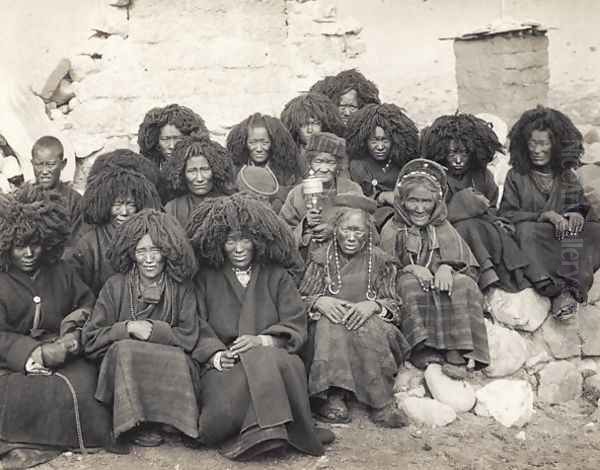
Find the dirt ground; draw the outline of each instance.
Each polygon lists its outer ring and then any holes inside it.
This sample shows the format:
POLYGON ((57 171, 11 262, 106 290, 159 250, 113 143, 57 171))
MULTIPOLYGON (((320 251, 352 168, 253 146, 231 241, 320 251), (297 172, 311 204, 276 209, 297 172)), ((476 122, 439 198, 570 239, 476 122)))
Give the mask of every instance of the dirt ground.
POLYGON ((460 415, 457 421, 444 428, 431 429, 412 425, 404 429, 392 430, 375 427, 362 409, 354 409, 352 424, 333 426, 337 439, 322 458, 309 457, 290 451, 278 451, 249 463, 237 463, 226 460, 213 449, 193 450, 185 448, 175 439, 158 448, 148 449, 135 447, 129 456, 117 456, 102 452, 85 456, 67 454, 36 468, 40 470, 90 470, 101 469, 120 470, 141 469, 148 470, 159 469, 182 470, 202 469, 229 470, 239 469, 318 470, 332 469, 341 470, 365 469, 440 470, 450 469, 465 470, 501 470, 542 469, 600 470, 600 423, 595 422, 595 407, 582 400, 552 407, 537 408, 533 419, 524 429, 506 428, 491 419, 478 417, 470 413, 460 415))

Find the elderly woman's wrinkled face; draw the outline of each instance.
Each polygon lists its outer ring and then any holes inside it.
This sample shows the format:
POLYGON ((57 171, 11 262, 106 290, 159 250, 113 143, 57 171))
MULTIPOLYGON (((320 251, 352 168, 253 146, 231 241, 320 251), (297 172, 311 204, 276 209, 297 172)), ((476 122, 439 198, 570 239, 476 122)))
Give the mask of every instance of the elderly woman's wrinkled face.
POLYGON ((431 190, 424 186, 415 186, 407 195, 404 202, 404 208, 411 223, 418 227, 424 226, 428 224, 436 204, 436 195, 431 190))
POLYGON ((154 281, 158 279, 164 270, 165 264, 165 258, 160 248, 155 245, 149 234, 145 234, 138 242, 135 249, 135 261, 139 272, 143 279, 150 281, 154 281))
POLYGON ((370 156, 375 160, 379 162, 385 162, 388 160, 392 144, 390 138, 382 127, 377 126, 369 138, 367 144, 370 156))
POLYGON ((448 146, 448 155, 446 160, 448 168, 448 173, 454 176, 461 177, 468 171, 469 171, 471 158, 463 144, 459 141, 451 140, 448 146))
POLYGON ((42 255, 42 248, 40 245, 32 244, 22 246, 14 246, 11 251, 11 262, 14 267, 27 274, 34 273, 39 267, 42 255))
POLYGON ((251 161, 258 165, 262 165, 266 164, 270 156, 271 140, 268 131, 265 127, 259 126, 261 127, 251 127, 248 129, 247 146, 251 161))
POLYGON ((250 266, 254 257, 254 244, 252 240, 239 233, 230 233, 225 242, 224 249, 226 257, 233 267, 237 269, 244 270, 250 266))
POLYGON ((315 176, 321 179, 325 183, 331 183, 335 178, 338 169, 337 160, 335 156, 325 152, 321 152, 314 156, 310 163, 310 167, 314 172, 315 176))
POLYGON ((306 145, 310 136, 313 134, 318 133, 322 131, 322 122, 316 118, 310 117, 307 122, 302 125, 299 130, 299 134, 300 140, 302 145, 306 145))
POLYGON ((166 159, 171 157, 176 144, 181 140, 183 136, 177 127, 171 124, 166 124, 160 129, 158 142, 159 148, 162 154, 166 159))
POLYGON ((351 256, 361 251, 367 241, 369 229, 366 215, 362 210, 349 210, 346 214, 342 216, 336 227, 336 238, 342 252, 347 256, 351 256))
POLYGON ((187 160, 185 170, 185 178, 188 188, 192 194, 199 196, 203 196, 209 193, 213 188, 213 174, 209 163, 205 156, 192 156, 187 160))
POLYGON ((356 90, 352 89, 341 95, 339 100, 338 109, 340 116, 344 124, 347 125, 349 119, 352 114, 359 110, 358 95, 356 90))
POLYGON ((113 202, 111 209, 111 222, 115 225, 120 225, 130 218, 133 215, 137 212, 137 207, 134 197, 130 195, 124 197, 117 197, 113 202))
POLYGON ((551 141, 550 131, 544 130, 533 130, 528 141, 529 157, 534 167, 545 167, 550 163, 551 159, 552 142, 551 141))

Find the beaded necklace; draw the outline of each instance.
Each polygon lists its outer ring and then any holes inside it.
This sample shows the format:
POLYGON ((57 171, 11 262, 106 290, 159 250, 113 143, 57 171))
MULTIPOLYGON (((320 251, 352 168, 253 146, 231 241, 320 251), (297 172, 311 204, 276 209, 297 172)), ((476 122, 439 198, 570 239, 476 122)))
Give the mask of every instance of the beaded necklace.
MULTIPOLYGON (((336 295, 340 293, 343 284, 341 275, 338 246, 336 236, 329 244, 327 248, 326 259, 326 278, 329 279, 327 289, 331 294, 336 295), (334 250, 333 257, 335 264, 335 272, 337 280, 335 288, 333 284, 334 280, 329 267, 331 256, 331 251, 332 245, 334 250)), ((376 298, 376 294, 372 286, 373 253, 372 240, 372 232, 369 228, 368 253, 368 275, 366 296, 367 300, 374 301, 376 298)))
MULTIPOLYGON (((139 312, 137 310, 137 300, 140 294, 140 286, 139 279, 136 283, 135 278, 140 275, 138 273, 137 267, 134 267, 129 276, 128 283, 130 298, 130 315, 133 320, 137 320, 139 315, 144 313, 153 308, 153 304, 148 305, 139 312)), ((163 271, 157 284, 160 285, 164 284, 165 280, 165 275, 163 271)))
MULTIPOLYGON (((429 268, 430 264, 431 264, 434 251, 434 248, 433 248, 436 244, 436 234, 435 229, 431 231, 432 235, 432 239, 430 245, 428 257, 426 264, 424 266, 425 268, 429 268)), ((415 265, 417 264, 414 259, 412 253, 408 252, 410 262, 415 265)))

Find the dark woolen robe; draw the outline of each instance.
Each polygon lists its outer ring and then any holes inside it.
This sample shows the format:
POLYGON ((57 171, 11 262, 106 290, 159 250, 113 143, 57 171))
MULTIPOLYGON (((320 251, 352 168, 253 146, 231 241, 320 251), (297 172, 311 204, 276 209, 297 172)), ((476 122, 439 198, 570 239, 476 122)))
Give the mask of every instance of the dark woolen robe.
POLYGON ((547 211, 554 211, 562 215, 568 212, 577 212, 586 217, 590 207, 584 195, 583 189, 573 172, 569 171, 560 176, 554 176, 551 190, 545 191, 532 175, 519 173, 512 168, 507 175, 500 211, 500 215, 510 220, 516 227, 516 238, 521 248, 528 253, 537 270, 544 272, 552 278, 561 288, 569 290, 578 302, 584 302, 593 282, 594 271, 600 268, 600 223, 587 220, 584 229, 576 238, 561 240, 555 239, 555 229, 552 223, 538 221, 541 214, 547 211))
POLYGON ((458 178, 448 175, 448 190, 446 200, 448 207, 448 219, 470 247, 480 266, 479 286, 483 290, 493 285, 509 292, 516 292, 550 278, 536 268, 530 261, 526 253, 520 249, 515 240, 500 227, 494 224, 497 220, 495 208, 498 196, 498 188, 490 171, 486 169, 482 171, 475 171, 458 178), (480 193, 488 199, 489 205, 475 196, 480 193))
POLYGON ((365 195, 375 198, 380 193, 386 191, 394 191, 400 168, 392 162, 384 172, 384 166, 372 158, 353 159, 350 163, 350 173, 352 180, 360 185, 365 195), (376 185, 373 184, 375 179, 376 185))
POLYGON ((209 367, 202 377, 200 385, 201 415, 199 421, 200 440, 208 444, 222 444, 221 450, 228 458, 236 458, 258 445, 271 441, 287 442, 299 450, 314 455, 322 455, 323 449, 316 435, 309 405, 305 370, 302 361, 297 355, 306 340, 306 314, 304 304, 293 281, 284 268, 268 265, 256 265, 246 288, 242 287, 229 265, 218 270, 204 269, 195 278, 199 301, 200 314, 207 322, 193 355, 198 364, 205 364, 217 351, 227 349, 239 335, 271 335, 285 340, 285 349, 260 346, 240 355, 240 361, 232 370, 221 372, 209 367))
MULTIPOLYGON (((293 231, 296 242, 301 249, 303 256, 307 259, 308 253, 313 250, 317 249, 323 244, 312 241, 310 231, 305 222, 305 217, 307 210, 306 204, 304 198, 302 183, 300 183, 290 191, 279 214, 290 227, 293 231)), ((349 193, 362 194, 362 190, 358 184, 346 178, 337 177, 335 186, 324 193, 322 199, 322 206, 323 222, 325 223, 332 214, 334 210, 334 200, 337 194, 349 193)))
POLYGON ((192 213, 199 204, 209 198, 213 198, 223 196, 223 193, 212 192, 204 196, 197 196, 190 192, 184 195, 170 201, 165 206, 165 212, 175 217, 184 229, 186 227, 192 213))
POLYGON ((182 284, 167 280, 165 289, 158 303, 146 303, 135 294, 133 299, 129 275, 117 274, 109 279, 101 291, 91 316, 81 333, 86 355, 92 359, 102 361, 95 398, 113 409, 113 432, 117 436, 133 428, 141 422, 157 422, 171 425, 191 437, 197 437, 198 409, 191 375, 195 372, 189 355, 196 345, 199 333, 196 296, 191 282, 182 284), (127 321, 136 320, 149 320, 152 324, 152 333, 147 341, 131 339, 127 331, 127 321))
MULTIPOLYGON (((384 305, 390 315, 397 320, 397 324, 386 321, 378 315, 373 315, 357 330, 351 331, 341 324, 335 324, 322 315, 314 323, 314 351, 309 369, 309 392, 312 397, 326 398, 325 392, 333 386, 352 392, 358 401, 373 408, 382 408, 392 401, 395 376, 411 348, 399 329, 401 314, 401 302, 396 293, 396 267, 391 257, 375 246, 373 250, 372 286, 378 303, 384 305)), ((355 303, 367 300, 368 272, 368 251, 366 248, 348 260, 340 253, 340 270, 342 286, 337 295, 328 291, 326 268, 328 263, 331 274, 336 271, 335 262, 332 256, 327 260, 326 249, 320 250, 313 255, 300 288, 301 293, 310 307, 322 296, 333 297, 355 303)))
POLYGON ((397 260, 401 268, 414 263, 427 267, 435 275, 441 264, 448 264, 454 269, 452 295, 434 290, 424 291, 416 277, 411 273, 400 271, 396 283, 399 295, 403 302, 404 312, 401 328, 410 345, 422 343, 427 346, 441 351, 458 350, 466 357, 474 359, 479 367, 489 364, 489 352, 486 328, 483 313, 483 296, 477 285, 478 265, 468 246, 446 219, 447 213, 446 204, 439 203, 432 214, 430 224, 421 229, 411 225, 408 217, 400 206, 396 204, 397 215, 386 223, 381 233, 381 247, 397 260))
MULTIPOLYGON (((0 437, 3 441, 52 446, 63 449, 79 447, 74 400, 65 379, 69 381, 75 390, 83 436, 83 442, 86 447, 101 447, 107 443, 110 435, 110 413, 93 398, 96 385, 97 367, 81 358, 72 358, 56 371, 64 376, 52 375, 25 375, 25 365, 34 349, 58 336, 64 318, 76 309, 83 308, 91 310, 95 297, 69 266, 62 261, 49 266, 42 266, 34 280, 22 272, 15 270, 0 274, 0 365, 2 369, 0 379, 0 437), (32 333, 35 311, 34 296, 41 297, 41 314, 39 327, 32 333)), ((0 454, 5 453, 5 445, 0 440, 0 454)))
POLYGON ((110 246, 111 248, 114 229, 110 224, 101 226, 97 226, 88 232, 79 239, 72 251, 66 252, 64 257, 67 262, 73 266, 83 281, 89 286, 93 293, 97 296, 104 284, 115 272, 107 256, 110 246))
MULTIPOLYGON (((358 183, 361 187, 365 195, 375 199, 382 192, 391 191, 395 190, 397 180, 400 168, 392 162, 384 172, 384 167, 372 158, 363 158, 350 161, 350 173, 352 180, 358 183)), ((392 216, 394 212, 391 206, 384 205, 378 208, 375 214, 376 225, 379 231, 386 221, 392 216)))

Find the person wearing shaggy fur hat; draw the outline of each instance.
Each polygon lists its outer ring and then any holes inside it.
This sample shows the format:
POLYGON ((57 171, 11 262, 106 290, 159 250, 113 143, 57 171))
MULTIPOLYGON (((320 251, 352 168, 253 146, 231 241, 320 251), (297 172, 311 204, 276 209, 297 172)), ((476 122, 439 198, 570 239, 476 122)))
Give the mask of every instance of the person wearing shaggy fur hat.
POLYGON ((159 424, 171 426, 190 439, 197 437, 198 409, 192 377, 195 372, 190 355, 198 340, 201 321, 198 320, 196 295, 191 280, 196 271, 196 260, 185 231, 172 216, 153 209, 144 209, 132 216, 117 228, 109 257, 116 274, 109 278, 100 292, 90 318, 82 330, 83 347, 87 357, 101 364, 95 398, 113 411, 113 436, 125 446, 130 442, 147 447, 159 446, 163 441, 159 424))
POLYGON ((477 284, 478 264, 468 246, 447 220, 447 208, 444 197, 448 186, 444 167, 435 162, 424 159, 415 159, 405 165, 399 175, 395 203, 395 214, 381 230, 382 248, 399 263, 399 274, 396 280, 398 295, 403 301, 403 316, 402 331, 413 349, 410 360, 416 367, 424 369, 430 363, 446 363, 442 371, 454 378, 466 376, 466 371, 487 366, 490 362, 488 339, 483 310, 484 298, 477 284))
POLYGON ((406 162, 418 157, 418 129, 412 120, 397 106, 393 104, 370 104, 365 106, 350 117, 347 127, 346 138, 350 163, 350 175, 353 180, 361 185, 364 194, 375 199, 379 207, 375 216, 377 227, 381 228, 385 222, 393 213, 394 188, 399 171, 406 162))
POLYGON ((220 144, 205 138, 186 137, 176 145, 172 158, 167 161, 161 171, 164 180, 167 184, 167 191, 177 197, 166 204, 165 211, 177 219, 182 227, 186 227, 193 211, 203 200, 230 194, 233 192, 234 169, 231 154, 220 144))
POLYGON ((560 293, 552 298, 552 315, 559 320, 567 320, 577 313, 579 305, 586 301, 588 292, 592 285, 594 273, 600 266, 600 256, 597 247, 600 242, 600 224, 589 219, 588 214, 590 207, 581 184, 573 171, 579 167, 583 151, 582 136, 569 117, 555 109, 539 106, 523 113, 509 133, 510 143, 509 149, 512 167, 507 176, 499 213, 516 225, 516 238, 522 249, 527 251, 539 270, 545 271, 560 288, 560 293))
POLYGON ((365 77, 362 73, 355 69, 349 69, 341 72, 334 76, 328 76, 314 84, 309 91, 323 94, 330 98, 334 105, 338 107, 338 111, 342 122, 346 125, 351 115, 367 104, 380 104, 379 91, 376 85, 365 77))
POLYGON ((78 239, 73 250, 65 257, 75 268, 83 280, 97 296, 105 281, 115 273, 107 257, 108 249, 112 246, 115 229, 138 211, 145 208, 162 208, 160 197, 154 183, 150 178, 157 178, 156 167, 136 153, 123 149, 104 156, 99 156, 88 176, 86 191, 82 200, 82 212, 85 223, 91 226, 90 230, 78 239))
POLYGON ((334 204, 335 196, 340 193, 355 193, 362 194, 362 190, 358 184, 342 176, 337 177, 344 162, 347 160, 345 140, 330 133, 318 133, 310 136, 305 153, 311 177, 294 187, 289 193, 281 210, 280 215, 292 229, 298 246, 302 248, 303 253, 313 244, 317 244, 313 248, 330 240, 333 232, 332 226, 328 221, 328 215, 334 204), (307 204, 306 190, 306 180, 314 178, 321 181, 323 190, 320 194, 316 205, 307 204))
POLYGON ((153 108, 147 112, 138 130, 138 143, 141 154, 150 160, 160 168, 172 155, 177 142, 184 136, 209 137, 209 132, 203 119, 190 108, 176 104, 171 104, 164 107, 153 108))
POLYGON ((279 193, 280 189, 279 185, 275 176, 268 167, 259 167, 246 165, 239 170, 236 180, 238 191, 249 194, 268 205, 277 213, 281 209, 283 202, 277 197, 279 193))
POLYGON ((379 205, 393 205, 393 192, 398 174, 403 165, 413 159, 418 157, 418 129, 412 120, 397 106, 393 104, 368 104, 354 114, 349 119, 346 134, 346 138, 350 163, 350 172, 352 179, 360 184, 365 195, 374 198, 379 205))
POLYGON ((457 114, 438 117, 423 133, 421 141, 421 150, 424 157, 435 161, 447 167, 448 183, 446 202, 448 206, 448 219, 470 247, 480 266, 479 285, 482 290, 492 287, 498 287, 509 292, 516 292, 534 285, 541 294, 546 294, 556 288, 547 274, 540 270, 536 270, 534 265, 529 262, 527 254, 519 248, 512 236, 514 228, 508 220, 497 218, 495 209, 498 195, 498 188, 491 173, 487 168, 488 163, 492 161, 496 152, 503 151, 502 146, 488 123, 470 114, 457 114))
POLYGON ((111 443, 111 414, 94 399, 97 367, 81 358, 80 330, 90 313, 95 299, 92 293, 70 266, 59 259, 70 232, 68 212, 59 194, 26 185, 0 203, 0 366, 5 372, 0 378, 0 428, 1 464, 11 468, 26 468, 57 457, 66 449, 81 449, 97 447, 109 447, 111 443), (78 398, 74 404, 71 388, 78 398))
POLYGON ((342 137, 344 136, 344 125, 340 118, 336 107, 328 97, 322 94, 316 93, 306 93, 294 98, 286 104, 281 114, 281 120, 289 131, 300 150, 299 159, 300 174, 306 176, 307 166, 304 156, 304 152, 310 135, 321 132, 329 132, 342 137))
POLYGON ((227 137, 227 147, 233 157, 235 167, 238 171, 243 165, 268 166, 276 176, 280 186, 289 186, 294 184, 300 175, 298 164, 298 149, 291 135, 279 119, 259 113, 255 113, 233 127, 227 137))
POLYGON ((341 194, 336 197, 336 212, 332 222, 335 233, 331 241, 312 253, 300 290, 308 305, 314 346, 308 348, 313 353, 309 359, 309 392, 320 419, 330 422, 348 422, 351 418, 346 401, 351 397, 370 408, 373 421, 387 427, 399 427, 407 425, 407 416, 396 406, 393 391, 395 377, 411 349, 399 328, 401 323, 401 301, 397 296, 395 283, 397 268, 394 260, 375 245, 378 236, 373 217, 377 204, 371 199, 359 194, 341 194))
POLYGON ((202 203, 194 213, 187 230, 201 268, 195 279, 201 317, 211 326, 202 332, 193 356, 200 369, 205 371, 201 379, 199 401, 203 404, 199 421, 199 440, 201 444, 218 445, 225 456, 232 459, 247 459, 274 448, 290 445, 299 451, 317 456, 323 453, 322 442, 330 442, 334 437, 331 432, 317 430, 313 423, 306 388, 306 372, 299 354, 306 340, 307 330, 305 307, 295 284, 286 267, 292 259, 298 259, 299 255, 289 228, 272 210, 259 201, 241 194, 202 203))

